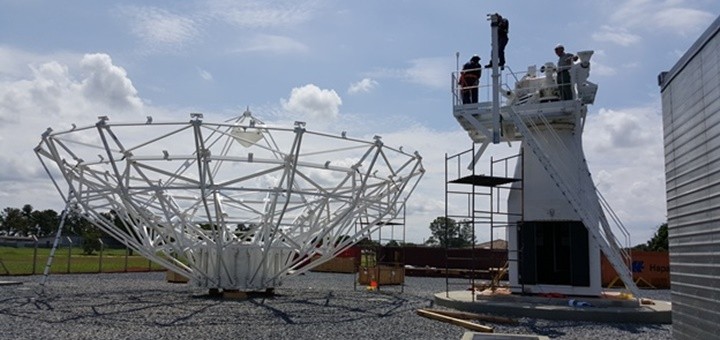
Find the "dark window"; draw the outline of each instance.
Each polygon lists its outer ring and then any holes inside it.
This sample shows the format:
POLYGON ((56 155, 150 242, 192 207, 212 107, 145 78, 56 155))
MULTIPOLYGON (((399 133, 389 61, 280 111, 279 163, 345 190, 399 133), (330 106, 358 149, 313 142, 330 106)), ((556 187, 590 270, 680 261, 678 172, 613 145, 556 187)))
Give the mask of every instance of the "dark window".
POLYGON ((546 221, 530 222, 526 221, 519 226, 518 234, 521 263, 519 264, 521 284, 542 284, 584 286, 590 286, 589 270, 588 233, 581 221, 546 221))

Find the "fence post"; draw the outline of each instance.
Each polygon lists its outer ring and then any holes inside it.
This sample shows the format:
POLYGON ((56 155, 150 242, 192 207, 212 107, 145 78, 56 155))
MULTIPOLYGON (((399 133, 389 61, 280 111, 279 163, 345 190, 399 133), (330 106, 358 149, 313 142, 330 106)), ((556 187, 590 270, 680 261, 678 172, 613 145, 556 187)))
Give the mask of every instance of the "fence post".
POLYGON ((126 245, 125 259, 125 263, 124 270, 126 273, 128 270, 128 259, 129 253, 129 249, 126 245))
POLYGON ((68 275, 70 273, 71 265, 71 259, 72 247, 73 243, 71 238, 68 236, 66 236, 66 240, 67 239, 69 244, 68 249, 67 269, 67 271, 68 275))
POLYGON ((32 268, 32 275, 35 275, 36 273, 36 265, 37 257, 38 245, 38 241, 37 237, 33 235, 32 237, 34 241, 33 261, 32 268))
POLYGON ((103 260, 104 243, 101 238, 97 238, 100 243, 99 262, 99 267, 98 272, 102 274, 103 260))

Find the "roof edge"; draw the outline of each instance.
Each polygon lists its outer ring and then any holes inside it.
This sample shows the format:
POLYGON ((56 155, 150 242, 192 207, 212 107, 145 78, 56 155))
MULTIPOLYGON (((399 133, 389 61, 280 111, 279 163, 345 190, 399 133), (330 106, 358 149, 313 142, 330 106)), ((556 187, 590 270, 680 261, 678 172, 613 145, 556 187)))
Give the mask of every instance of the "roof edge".
POLYGON ((720 30, 720 15, 713 22, 695 42, 677 62, 670 70, 659 73, 658 78, 658 84, 661 88, 661 93, 670 84, 675 77, 699 52, 720 30))

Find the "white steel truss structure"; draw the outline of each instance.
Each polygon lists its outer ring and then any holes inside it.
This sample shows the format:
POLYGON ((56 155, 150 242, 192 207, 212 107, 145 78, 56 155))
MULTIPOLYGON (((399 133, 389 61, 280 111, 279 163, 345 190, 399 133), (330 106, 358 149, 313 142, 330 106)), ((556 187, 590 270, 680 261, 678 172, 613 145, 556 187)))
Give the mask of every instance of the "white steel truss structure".
POLYGON ((196 285, 213 289, 253 291, 275 288, 288 275, 301 273, 332 258, 398 215, 424 173, 420 156, 385 146, 378 135, 372 142, 349 138, 344 132, 339 136, 309 131, 301 121, 288 128, 268 126, 247 111, 238 117, 221 123, 204 123, 202 114, 191 114, 191 119, 185 122, 153 123, 151 117, 144 123, 112 123, 104 116, 94 125, 56 132, 48 128, 35 151, 67 205, 80 207, 92 223, 137 252, 173 271, 190 277, 196 285), (64 190, 63 178, 69 189, 64 190))

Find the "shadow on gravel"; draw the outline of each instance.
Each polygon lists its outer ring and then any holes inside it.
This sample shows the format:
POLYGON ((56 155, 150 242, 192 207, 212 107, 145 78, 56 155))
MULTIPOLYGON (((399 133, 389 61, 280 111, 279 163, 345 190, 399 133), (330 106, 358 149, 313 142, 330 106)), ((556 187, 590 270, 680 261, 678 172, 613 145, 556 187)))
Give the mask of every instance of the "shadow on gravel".
POLYGON ((29 323, 106 325, 116 327, 130 326, 139 324, 152 327, 196 326, 215 325, 243 326, 260 325, 311 325, 321 323, 349 323, 360 320, 379 320, 404 314, 413 315, 415 310, 432 304, 431 299, 397 293, 354 291, 344 291, 340 292, 293 289, 271 297, 253 297, 243 300, 227 300, 206 295, 194 296, 186 291, 142 290, 133 290, 67 294, 52 296, 38 296, 30 293, 24 297, 8 297, 0 300, 0 317, 24 318, 29 323))
POLYGON ((640 334, 648 332, 650 330, 661 330, 665 329, 665 326, 658 324, 626 324, 618 323, 616 324, 605 324, 607 325, 611 325, 617 329, 617 330, 622 331, 628 332, 634 334, 640 334))
POLYGON ((601 325, 604 327, 610 327, 615 329, 619 332, 633 334, 635 335, 647 333, 651 331, 664 331, 665 329, 664 325, 648 324, 636 324, 614 323, 608 323, 598 324, 590 322, 556 321, 533 319, 527 319, 527 322, 521 322, 520 326, 528 327, 526 328, 534 334, 546 336, 552 338, 562 337, 568 335, 564 330, 571 326, 574 327, 589 327, 601 325))
POLYGON ((257 299, 248 299, 246 302, 265 309, 287 324, 337 323, 352 322, 364 319, 381 319, 405 313, 413 313, 418 308, 425 307, 430 304, 430 300, 414 298, 392 293, 382 293, 352 292, 344 291, 339 294, 332 291, 326 293, 297 291, 287 296, 257 299))
POLYGON ((545 324, 545 322, 535 319, 531 319, 526 325, 531 332, 531 334, 535 334, 549 337, 550 338, 555 338, 563 336, 567 333, 564 332, 557 329, 562 327, 551 325, 545 324))

